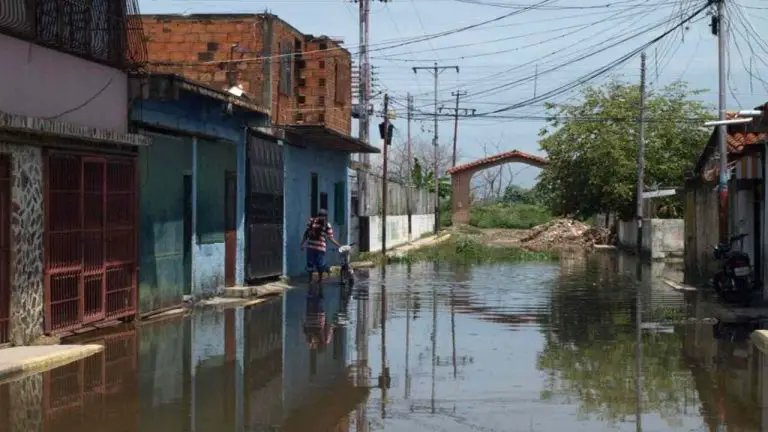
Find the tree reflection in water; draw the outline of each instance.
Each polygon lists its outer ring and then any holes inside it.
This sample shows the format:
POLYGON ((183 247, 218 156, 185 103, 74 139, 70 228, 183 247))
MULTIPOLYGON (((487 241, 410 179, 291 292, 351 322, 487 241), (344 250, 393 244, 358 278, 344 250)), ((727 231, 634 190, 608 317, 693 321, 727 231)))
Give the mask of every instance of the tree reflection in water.
MULTIPOLYGON (((542 399, 578 403, 580 418, 595 417, 611 423, 635 420, 636 410, 635 358, 636 350, 635 300, 639 286, 629 275, 622 275, 617 271, 613 254, 590 257, 582 270, 571 269, 562 273, 552 293, 550 326, 544 330, 545 344, 537 359, 537 368, 548 374, 547 384, 541 394, 542 399)), ((657 413, 671 427, 681 427, 683 414, 699 403, 690 395, 695 387, 691 373, 685 368, 681 347, 681 333, 677 330, 673 333, 642 332, 642 413, 657 413)))

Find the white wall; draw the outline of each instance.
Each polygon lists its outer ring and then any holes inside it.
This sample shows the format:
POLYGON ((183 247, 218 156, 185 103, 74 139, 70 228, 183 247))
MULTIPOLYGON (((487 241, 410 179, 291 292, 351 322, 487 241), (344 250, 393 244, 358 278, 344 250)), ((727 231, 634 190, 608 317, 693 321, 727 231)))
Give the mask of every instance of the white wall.
MULTIPOLYGON (((645 253, 649 253, 653 259, 663 259, 671 254, 678 254, 682 255, 684 251, 684 221, 681 219, 644 219, 643 228, 642 248, 645 253)), ((635 220, 630 221, 620 221, 618 225, 618 239, 620 246, 627 248, 636 248, 637 224, 635 220)))
POLYGON ((50 118, 64 122, 123 133, 127 132, 128 114, 127 75, 121 71, 18 39, 0 34, 0 76, 3 80, 0 90, 0 111, 34 117, 50 118))
MULTIPOLYGON (((412 215, 412 228, 411 239, 408 238, 408 215, 391 216, 387 216, 387 247, 388 249, 420 238, 424 233, 434 232, 434 214, 426 214, 422 215, 412 215)), ((370 216, 370 236, 369 251, 380 251, 382 246, 381 243, 381 216, 370 216)))

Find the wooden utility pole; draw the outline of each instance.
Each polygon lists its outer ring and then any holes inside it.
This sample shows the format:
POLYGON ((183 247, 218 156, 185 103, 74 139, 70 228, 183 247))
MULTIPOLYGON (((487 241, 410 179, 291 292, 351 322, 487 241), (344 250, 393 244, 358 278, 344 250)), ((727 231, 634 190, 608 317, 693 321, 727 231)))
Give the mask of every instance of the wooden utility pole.
POLYGON ((388 113, 389 99, 388 94, 384 94, 384 105, 383 120, 384 124, 382 137, 383 139, 383 164, 382 187, 382 225, 381 229, 382 239, 382 256, 386 257, 386 225, 388 198, 388 163, 389 121, 388 113))
POLYGON ((645 110, 646 88, 646 55, 644 51, 641 55, 640 95, 639 120, 639 143, 637 157, 637 189, 636 208, 637 230, 637 257, 640 261, 642 250, 643 224, 643 198, 644 186, 645 144, 645 110))
POLYGON ((420 70, 426 70, 432 73, 434 80, 434 133, 433 137, 434 155, 434 163, 433 170, 435 194, 435 222, 434 231, 436 234, 439 232, 440 224, 439 182, 439 168, 438 113, 438 77, 445 69, 455 69, 458 74, 460 69, 457 65, 449 66, 439 66, 436 61, 433 66, 427 67, 411 67, 415 74, 420 70))

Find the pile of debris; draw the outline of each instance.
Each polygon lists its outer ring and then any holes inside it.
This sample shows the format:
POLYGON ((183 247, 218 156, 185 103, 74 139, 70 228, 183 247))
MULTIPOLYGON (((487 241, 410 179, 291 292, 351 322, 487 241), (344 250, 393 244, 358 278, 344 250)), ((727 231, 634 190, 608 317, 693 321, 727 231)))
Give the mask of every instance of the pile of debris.
POLYGON ((589 248, 597 244, 608 244, 611 236, 610 230, 604 228, 600 228, 588 225, 576 220, 568 219, 556 219, 546 224, 540 225, 531 229, 527 235, 520 240, 521 245, 527 249, 537 250, 565 249, 569 250, 589 248))

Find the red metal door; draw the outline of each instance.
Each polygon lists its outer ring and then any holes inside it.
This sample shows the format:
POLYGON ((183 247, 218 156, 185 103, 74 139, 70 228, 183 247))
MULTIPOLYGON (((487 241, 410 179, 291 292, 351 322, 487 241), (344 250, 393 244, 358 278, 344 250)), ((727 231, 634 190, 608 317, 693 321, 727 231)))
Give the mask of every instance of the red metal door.
POLYGON ((12 163, 11 156, 7 154, 0 154, 0 344, 9 343, 10 311, 10 244, 11 196, 11 187, 12 163))
POLYGON ((235 285, 235 268, 237 247, 236 230, 236 212, 237 178, 235 173, 227 172, 225 174, 225 286, 230 287, 235 285))
POLYGON ((136 274, 135 223, 136 211, 135 164, 133 158, 87 157, 63 153, 53 152, 48 155, 46 168, 45 291, 46 332, 58 332, 74 329, 88 323, 135 314, 136 274))

